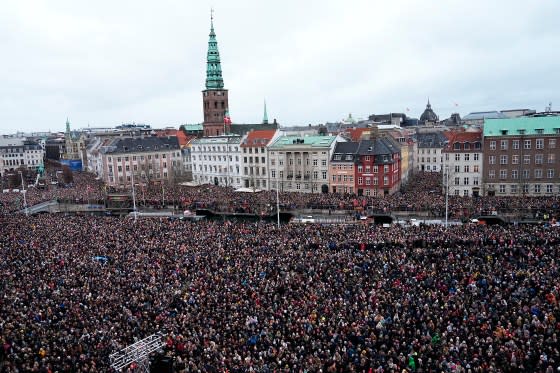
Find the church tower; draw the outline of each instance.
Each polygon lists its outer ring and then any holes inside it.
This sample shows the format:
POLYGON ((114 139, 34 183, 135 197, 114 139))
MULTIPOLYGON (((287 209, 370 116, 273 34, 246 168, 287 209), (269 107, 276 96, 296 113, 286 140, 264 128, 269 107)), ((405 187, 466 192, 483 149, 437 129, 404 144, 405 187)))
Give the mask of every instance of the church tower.
POLYGON ((225 133, 225 127, 230 124, 225 122, 229 121, 228 110, 228 90, 224 88, 220 59, 216 37, 213 25, 213 11, 211 11, 211 28, 209 36, 207 58, 206 81, 206 89, 202 91, 203 95, 203 110, 204 114, 203 131, 203 136, 218 136, 225 133))

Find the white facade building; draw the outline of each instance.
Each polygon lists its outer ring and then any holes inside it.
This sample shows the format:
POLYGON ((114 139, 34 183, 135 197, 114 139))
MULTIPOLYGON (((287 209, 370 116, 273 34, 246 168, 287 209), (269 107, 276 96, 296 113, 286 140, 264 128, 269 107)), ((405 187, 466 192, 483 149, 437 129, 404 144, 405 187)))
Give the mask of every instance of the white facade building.
POLYGON ((278 188, 281 191, 288 191, 310 193, 320 193, 324 190, 328 190, 329 180, 329 162, 337 141, 345 141, 342 137, 334 136, 280 136, 268 146, 269 156, 270 184, 270 189, 274 189, 278 188))
POLYGON ((442 151, 447 143, 447 139, 442 132, 433 132, 429 133, 417 133, 417 148, 418 154, 416 158, 417 162, 418 171, 431 172, 438 172, 442 171, 443 159, 442 151))
POLYGON ((222 135, 224 136, 205 137, 193 140, 191 143, 191 152, 193 183, 198 184, 213 184, 228 187, 232 187, 236 189, 242 187, 240 154, 241 136, 237 135, 222 135))
POLYGON ((36 170, 44 165, 45 150, 38 143, 20 138, 4 137, 0 139, 0 173, 3 177, 7 172, 15 171, 20 168, 25 168, 29 170, 36 170))
POLYGON ((444 151, 444 163, 442 176, 444 189, 446 185, 449 185, 449 195, 469 197, 482 195, 483 158, 482 137, 482 133, 480 130, 475 132, 461 132, 451 135, 449 144, 444 151))
POLYGON ((244 136, 241 142, 241 159, 242 183, 243 187, 264 190, 270 189, 270 175, 268 167, 269 166, 267 145, 278 136, 280 132, 276 130, 252 130, 244 136))

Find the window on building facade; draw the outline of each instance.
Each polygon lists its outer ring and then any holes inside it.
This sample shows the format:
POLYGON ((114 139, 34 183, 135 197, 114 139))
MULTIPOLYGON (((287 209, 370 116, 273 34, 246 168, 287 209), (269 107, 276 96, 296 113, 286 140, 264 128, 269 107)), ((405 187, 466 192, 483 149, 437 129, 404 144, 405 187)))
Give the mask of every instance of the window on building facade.
POLYGON ((384 176, 383 183, 384 181, 384 186, 389 185, 389 180, 388 176, 384 176))
POLYGON ((542 169, 535 169, 534 172, 535 178, 542 178, 543 173, 542 169))
POLYGON ((525 141, 524 139, 524 149, 531 149, 531 141, 530 139, 526 139, 525 141))
POLYGON ((529 179, 529 170, 526 170, 526 169, 522 171, 522 175, 523 179, 529 179))
POLYGON ((495 156, 491 155, 490 157, 489 155, 489 164, 493 165, 494 163, 495 165, 495 156))
POLYGON ((512 164, 519 164, 519 156, 517 155, 512 155, 512 164))
POLYGON ((518 140, 512 140, 512 147, 514 150, 518 150, 520 147, 520 141, 518 140))
POLYGON ((531 155, 524 155, 523 163, 526 164, 530 164, 531 162, 530 163, 531 159, 531 155))
POLYGON ((539 194, 541 193, 541 185, 539 184, 535 184, 534 187, 534 193, 539 194))
POLYGON ((489 170, 488 175, 489 179, 494 179, 495 177, 495 170, 489 170))
POLYGON ((464 168, 464 172, 466 173, 470 172, 470 168, 469 165, 465 165, 464 168))
POLYGON ((507 170, 505 169, 501 169, 500 172, 500 179, 506 179, 507 177, 507 170))
POLYGON ((536 154, 535 157, 535 164, 542 164, 543 162, 543 154, 536 154))
POLYGON ((323 159, 321 162, 322 167, 323 166, 326 166, 327 164, 327 160, 323 159))
POLYGON ((458 153, 456 154, 455 155, 455 161, 460 161, 460 154, 458 153))
POLYGON ((499 187, 499 193, 506 193, 506 185, 502 184, 500 184, 499 187))
POLYGON ((458 173, 459 171, 460 173, 460 165, 455 165, 454 168, 454 172, 458 173))
POLYGON ((496 150, 496 141, 492 140, 489 145, 490 150, 496 150))
POLYGON ((507 155, 501 155, 500 158, 500 164, 503 165, 507 165, 507 157, 508 159, 507 155))
POLYGON ((546 193, 553 193, 553 185, 551 184, 547 184, 546 187, 546 193))
POLYGON ((518 170, 511 170, 511 178, 514 179, 518 179, 518 170))
POLYGON ((358 185, 363 185, 363 177, 358 177, 358 185))
POLYGON ((555 153, 549 153, 547 157, 547 163, 550 164, 554 164, 555 162, 555 153))
POLYGON ((549 139, 549 148, 551 149, 555 149, 556 147, 556 139, 549 139))
POLYGON ((479 185, 479 178, 477 177, 473 177, 473 185, 479 185))
POLYGON ((323 180, 327 180, 327 171, 322 171, 322 178, 323 180))
POLYGON ((556 170, 552 169, 548 169, 547 172, 547 178, 554 178, 554 171, 556 170))
POLYGON ((508 140, 501 140, 500 143, 500 149, 503 150, 507 150, 508 148, 508 140))
POLYGON ((544 149, 544 139, 536 139, 536 149, 544 149))
POLYGON ((479 171, 479 165, 474 165, 473 167, 473 171, 474 173, 478 173, 479 171))
POLYGON ((510 187, 510 193, 513 194, 517 194, 517 185, 515 184, 511 184, 510 187))

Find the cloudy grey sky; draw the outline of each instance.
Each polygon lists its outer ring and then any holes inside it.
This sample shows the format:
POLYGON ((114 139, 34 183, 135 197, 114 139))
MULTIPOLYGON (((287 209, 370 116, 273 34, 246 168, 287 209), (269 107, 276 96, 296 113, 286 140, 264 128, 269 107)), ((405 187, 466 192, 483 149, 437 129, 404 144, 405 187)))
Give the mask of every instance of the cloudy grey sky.
POLYGON ((374 113, 403 112, 418 118, 429 98, 435 111, 443 118, 456 111, 464 115, 472 111, 520 108, 543 110, 550 100, 554 109, 560 109, 560 24, 557 20, 560 4, 558 0, 381 1, 225 0, 184 1, 64 0, 3 2, 0 14, 0 133, 37 130, 62 130, 68 116, 74 128, 93 126, 113 126, 125 122, 146 123, 156 127, 202 122, 201 91, 204 87, 210 8, 215 8, 215 24, 225 85, 230 93, 230 113, 235 123, 260 123, 266 98, 270 120, 276 117, 282 125, 317 123, 339 120, 351 113, 358 118, 374 113))

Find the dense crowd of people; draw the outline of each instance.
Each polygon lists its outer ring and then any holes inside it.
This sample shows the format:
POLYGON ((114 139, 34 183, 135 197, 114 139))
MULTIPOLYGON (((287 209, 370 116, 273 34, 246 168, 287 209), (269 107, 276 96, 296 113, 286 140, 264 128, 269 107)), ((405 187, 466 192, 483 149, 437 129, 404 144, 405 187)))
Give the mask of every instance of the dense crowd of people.
POLYGON ((268 223, 161 220, 82 216, 14 215, 1 215, 0 260, 0 372, 110 372, 108 355, 158 331, 165 335, 165 353, 173 359, 177 372, 553 372, 560 368, 559 261, 560 229, 538 225, 500 226, 463 225, 446 228, 441 226, 395 227, 386 228, 366 225, 285 225, 280 228, 268 223))
MULTIPOLYGON (((380 197, 360 196, 353 194, 320 193, 310 194, 306 193, 284 192, 279 193, 280 206, 281 210, 297 210, 308 209, 357 211, 366 210, 378 212, 406 211, 412 213, 422 212, 432 217, 444 217, 446 201, 442 186, 441 173, 417 172, 400 191, 392 195, 380 197)), ((160 209, 169 207, 195 210, 201 208, 222 212, 242 212, 256 214, 273 214, 276 210, 276 191, 262 191, 255 193, 234 192, 234 189, 207 184, 196 187, 190 187, 177 184, 139 183, 134 191, 138 208, 160 209)), ((559 216, 560 196, 526 197, 505 197, 495 196, 471 197, 449 196, 448 205, 448 216, 453 219, 466 219, 481 215, 498 214, 518 214, 520 218, 530 217, 559 216)), ((69 203, 87 204, 105 204, 106 193, 117 192, 131 194, 131 188, 108 188, 92 174, 84 172, 75 173, 71 183, 54 185, 49 182, 52 178, 48 178, 46 188, 40 188, 27 186, 26 201, 28 206, 52 200, 69 203)), ((21 191, 0 194, 0 204, 2 212, 12 212, 24 209, 24 199, 21 191)), ((56 175, 56 166, 51 165, 47 174, 56 175)))

